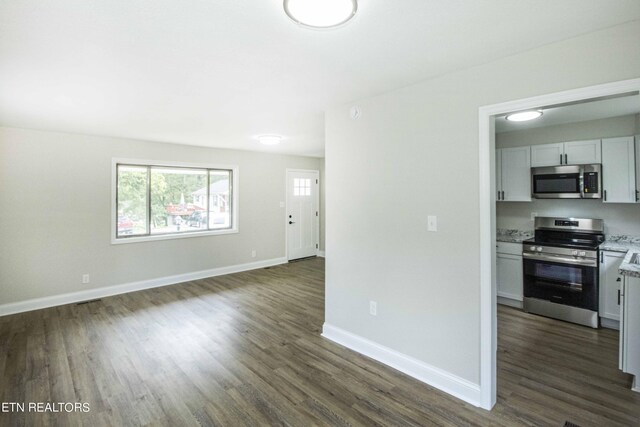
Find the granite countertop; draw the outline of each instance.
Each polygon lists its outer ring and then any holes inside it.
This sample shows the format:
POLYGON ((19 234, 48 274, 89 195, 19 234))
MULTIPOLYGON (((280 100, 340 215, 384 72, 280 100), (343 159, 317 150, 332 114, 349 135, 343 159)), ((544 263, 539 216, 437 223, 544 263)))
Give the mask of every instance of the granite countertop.
POLYGON ((623 235, 611 235, 606 237, 606 240, 600 245, 600 249, 603 250, 618 252, 623 252, 625 253, 633 249, 640 249, 640 237, 629 236, 623 235))
POLYGON ((523 241, 533 237, 535 232, 531 231, 526 231, 514 229, 497 229, 497 235, 496 239, 498 242, 517 243, 522 243, 523 241))
POLYGON ((640 278, 640 264, 632 263, 631 262, 632 257, 636 254, 640 254, 640 247, 629 250, 619 268, 619 273, 628 276, 640 278))
POLYGON ((635 277, 640 277, 640 265, 630 263, 631 259, 635 253, 640 253, 640 237, 621 235, 609 235, 606 239, 600 246, 601 251, 602 250, 626 253, 626 255, 622 263, 619 268, 619 273, 625 275, 635 277))

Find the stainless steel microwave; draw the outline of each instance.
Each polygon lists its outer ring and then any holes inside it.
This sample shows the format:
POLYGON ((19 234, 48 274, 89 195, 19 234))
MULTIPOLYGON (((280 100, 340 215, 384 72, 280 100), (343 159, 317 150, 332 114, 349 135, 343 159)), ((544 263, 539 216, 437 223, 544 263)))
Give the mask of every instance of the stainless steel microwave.
POLYGON ((569 165, 546 167, 535 167, 531 168, 532 191, 532 197, 539 199, 584 198, 598 199, 602 197, 602 181, 601 164, 585 164, 583 165, 569 165))

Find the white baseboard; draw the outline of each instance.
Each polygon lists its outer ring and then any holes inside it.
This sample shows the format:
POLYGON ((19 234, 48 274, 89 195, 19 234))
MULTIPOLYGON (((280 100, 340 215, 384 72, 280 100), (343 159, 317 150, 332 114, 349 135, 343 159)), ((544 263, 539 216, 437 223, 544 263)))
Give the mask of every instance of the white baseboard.
POLYGON ((317 256, 319 257, 323 257, 324 259, 325 255, 325 251, 321 250, 318 250, 317 252, 317 256))
POLYGON ((322 336, 328 339, 391 367, 408 375, 443 391, 475 406, 481 406, 481 395, 480 386, 441 369, 364 338, 326 323, 323 326, 322 336))
POLYGON ((498 295, 497 298, 497 303, 500 304, 513 307, 522 309, 523 307, 523 302, 520 300, 514 299, 509 297, 498 295))
POLYGON ((163 277, 147 280, 116 285, 45 297, 0 305, 0 316, 4 316, 29 311, 112 296, 136 291, 164 286, 211 277, 268 267, 288 263, 285 257, 229 266, 163 277))
POLYGON ((620 322, 616 320, 601 317, 600 319, 600 323, 602 327, 611 329, 620 330, 620 322))

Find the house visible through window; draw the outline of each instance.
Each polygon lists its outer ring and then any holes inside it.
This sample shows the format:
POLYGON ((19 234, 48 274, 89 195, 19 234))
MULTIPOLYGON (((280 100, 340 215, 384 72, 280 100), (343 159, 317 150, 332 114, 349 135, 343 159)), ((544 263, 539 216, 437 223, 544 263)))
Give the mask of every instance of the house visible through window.
POLYGON ((117 164, 116 169, 116 207, 117 211, 116 238, 121 239, 136 237, 189 233, 233 229, 233 170, 166 166, 117 164))

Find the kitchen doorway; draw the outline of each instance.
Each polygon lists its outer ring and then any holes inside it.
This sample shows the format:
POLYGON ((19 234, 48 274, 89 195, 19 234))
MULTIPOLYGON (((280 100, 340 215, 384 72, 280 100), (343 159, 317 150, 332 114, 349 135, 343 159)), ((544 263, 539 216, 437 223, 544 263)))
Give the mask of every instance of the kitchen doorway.
POLYGON ((545 106, 561 106, 593 99, 602 99, 640 91, 640 79, 622 81, 594 86, 481 107, 479 111, 479 156, 480 230, 481 296, 480 325, 481 349, 480 360, 481 370, 480 374, 481 406, 486 409, 491 409, 496 402, 497 390, 497 319, 496 258, 496 211, 497 191, 495 149, 496 151, 496 118, 512 112, 538 109, 545 106))

